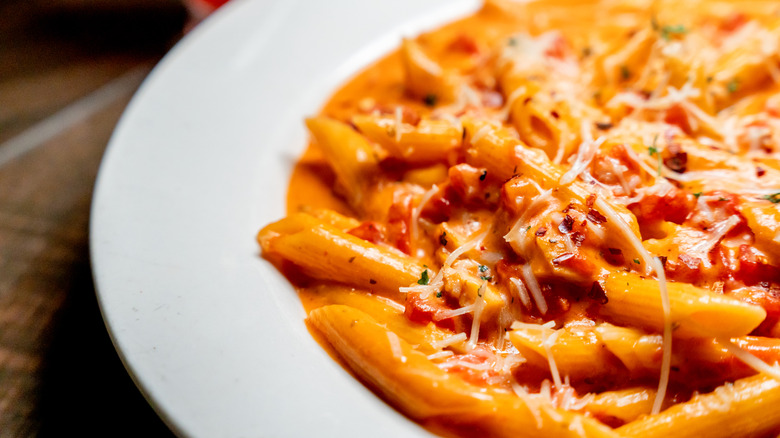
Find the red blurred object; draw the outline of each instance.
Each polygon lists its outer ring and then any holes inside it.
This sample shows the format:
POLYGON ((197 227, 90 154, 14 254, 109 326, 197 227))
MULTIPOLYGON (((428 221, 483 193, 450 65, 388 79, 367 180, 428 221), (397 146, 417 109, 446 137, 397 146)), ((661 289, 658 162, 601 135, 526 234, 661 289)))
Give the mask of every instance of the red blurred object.
POLYGON ((187 32, 221 6, 228 2, 230 0, 183 0, 190 14, 190 22, 185 28, 185 32, 187 32))
POLYGON ((221 6, 226 3, 227 3, 228 0, 202 0, 203 2, 208 4, 214 7, 215 9, 221 6))

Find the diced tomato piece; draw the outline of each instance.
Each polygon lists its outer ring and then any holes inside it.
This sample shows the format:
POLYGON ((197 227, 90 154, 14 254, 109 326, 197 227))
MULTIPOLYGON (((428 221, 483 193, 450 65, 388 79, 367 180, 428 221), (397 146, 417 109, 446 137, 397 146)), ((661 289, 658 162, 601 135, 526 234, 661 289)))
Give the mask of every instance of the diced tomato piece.
POLYGON ((456 326, 461 326, 459 318, 443 318, 442 313, 446 311, 451 310, 443 300, 431 295, 426 298, 422 298, 420 292, 408 292, 406 299, 405 310, 404 314, 410 321, 421 324, 427 324, 433 321, 437 326, 454 330, 456 326))
POLYGON ((410 233, 411 209, 411 195, 407 194, 400 195, 402 196, 397 196, 393 203, 388 210, 387 231, 387 241, 403 252, 409 254, 411 250, 410 233))
POLYGON ((348 231, 348 233, 362 239, 376 244, 385 241, 385 228, 383 224, 375 221, 368 221, 348 231))
POLYGON ((661 196, 653 194, 646 195, 638 202, 628 205, 632 212, 636 215, 640 222, 660 220, 670 221, 679 224, 683 222, 693 210, 696 204, 696 198, 683 190, 675 188, 671 188, 665 195, 661 196))

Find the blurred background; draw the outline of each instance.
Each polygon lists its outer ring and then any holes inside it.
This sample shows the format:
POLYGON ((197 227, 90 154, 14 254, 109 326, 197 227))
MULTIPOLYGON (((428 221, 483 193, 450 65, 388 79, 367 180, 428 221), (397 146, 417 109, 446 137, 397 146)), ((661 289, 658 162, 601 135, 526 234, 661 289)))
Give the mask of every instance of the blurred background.
POLYGON ((111 344, 98 308, 90 268, 88 234, 90 200, 100 160, 113 129, 128 102, 149 71, 178 40, 226 0, 3 0, 0 4, 0 222, 0 437, 53 436, 172 436, 170 432, 135 387, 111 344))

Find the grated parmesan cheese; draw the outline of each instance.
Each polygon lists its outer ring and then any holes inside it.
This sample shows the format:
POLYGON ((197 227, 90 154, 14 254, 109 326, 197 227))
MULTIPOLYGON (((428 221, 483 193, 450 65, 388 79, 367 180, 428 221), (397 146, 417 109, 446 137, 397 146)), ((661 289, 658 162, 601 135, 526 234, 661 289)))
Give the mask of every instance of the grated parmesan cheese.
POLYGON ((765 362, 748 352, 744 350, 735 344, 728 338, 719 338, 715 340, 731 354, 738 359, 758 372, 766 374, 777 380, 780 380, 780 368, 777 364, 771 366, 765 362))
POLYGON ((531 300, 527 290, 525 286, 521 280, 512 276, 509 280, 515 287, 517 291, 519 299, 523 305, 526 309, 530 309, 531 304, 531 300))
POLYGON ((407 363, 407 358, 404 354, 401 346, 399 337, 393 332, 388 330, 387 332, 387 336, 393 356, 400 359, 401 363, 407 363))
POLYGON ((548 307, 538 282, 533 273, 532 267, 528 264, 521 265, 521 271, 523 278, 529 289, 536 305, 542 315, 546 314, 548 307))
POLYGON ((555 342, 559 334, 559 331, 554 331, 543 340, 543 344, 554 384, 556 389, 562 388, 562 382, 559 370, 558 370, 552 351, 552 346, 555 342))
MULTIPOLYGON (((425 192, 420 202, 416 207, 412 209, 411 213, 410 224, 410 234, 412 246, 416 244, 418 237, 418 226, 419 218, 423 210, 427 204, 438 191, 438 188, 436 184, 433 184, 432 188, 425 192)), ((423 255, 418 254, 418 256, 422 256, 423 255)))
POLYGON ((466 345, 466 349, 470 351, 474 349, 478 340, 482 313, 486 304, 483 296, 487 286, 487 281, 484 279, 482 284, 479 288, 474 304, 472 325, 469 339, 466 345))
POLYGON ((450 336, 438 341, 431 342, 431 346, 435 349, 442 349, 463 341, 467 340, 467 335, 464 333, 459 333, 454 335, 450 336))
POLYGON ((446 351, 441 351, 431 354, 427 356, 427 359, 432 361, 435 360, 446 358, 453 356, 455 356, 453 352, 449 350, 444 350, 446 351))

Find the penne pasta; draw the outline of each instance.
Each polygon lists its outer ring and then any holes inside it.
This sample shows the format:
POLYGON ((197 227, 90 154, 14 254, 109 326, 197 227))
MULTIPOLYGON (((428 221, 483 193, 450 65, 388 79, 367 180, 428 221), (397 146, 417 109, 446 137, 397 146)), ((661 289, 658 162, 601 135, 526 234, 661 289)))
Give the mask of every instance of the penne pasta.
POLYGON ((506 394, 487 391, 448 374, 429 361, 425 355, 415 349, 405 341, 393 338, 394 334, 360 311, 346 306, 332 305, 313 310, 308 320, 323 333, 330 343, 355 371, 410 416, 425 422, 437 423, 446 420, 464 426, 475 423, 487 434, 498 437, 512 437, 522 434, 529 437, 566 436, 578 436, 578 431, 568 429, 573 420, 579 423, 587 436, 598 437, 617 436, 609 428, 578 414, 557 410, 551 407, 537 407, 535 400, 526 402, 506 394))
POLYGON ((704 433, 714 437, 758 437, 777 430, 780 414, 773 407, 780 399, 780 382, 766 375, 758 375, 726 384, 715 389, 712 393, 697 395, 687 402, 673 406, 660 415, 647 417, 628 424, 616 430, 625 436, 648 437, 658 437, 693 436, 704 433))
MULTIPOLYGON (((759 306, 753 305, 686 284, 668 282, 667 286, 671 303, 674 332, 677 337, 738 336, 748 334, 766 318, 766 311, 759 306)), ((659 331, 663 325, 663 313, 660 302, 657 298, 659 294, 657 281, 626 273, 613 273, 606 280, 604 286, 609 301, 603 307, 604 314, 617 321, 623 321, 630 319, 633 324, 659 331)))

